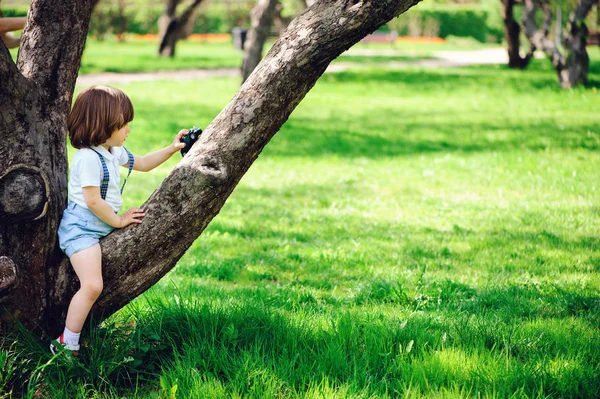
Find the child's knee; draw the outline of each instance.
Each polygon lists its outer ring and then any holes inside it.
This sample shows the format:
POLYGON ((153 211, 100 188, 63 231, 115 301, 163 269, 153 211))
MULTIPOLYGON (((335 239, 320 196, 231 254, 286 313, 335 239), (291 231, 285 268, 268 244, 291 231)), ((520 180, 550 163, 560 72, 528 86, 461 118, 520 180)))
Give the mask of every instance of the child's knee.
POLYGON ((103 281, 101 280, 96 280, 94 281, 90 281, 83 284, 82 283, 81 289, 91 298, 96 299, 101 293, 103 289, 103 281))

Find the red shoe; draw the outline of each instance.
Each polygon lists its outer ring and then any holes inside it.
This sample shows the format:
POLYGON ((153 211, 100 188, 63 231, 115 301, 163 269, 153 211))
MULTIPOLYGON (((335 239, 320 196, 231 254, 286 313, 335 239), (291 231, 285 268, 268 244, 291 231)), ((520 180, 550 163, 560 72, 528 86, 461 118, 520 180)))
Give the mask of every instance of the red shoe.
MULTIPOLYGON (((64 342, 64 334, 62 334, 53 342, 57 342, 72 353, 73 356, 78 357, 79 353, 80 345, 76 345, 68 344, 64 342)), ((52 343, 50 345, 50 349, 53 354, 55 354, 59 352, 59 348, 52 343)))

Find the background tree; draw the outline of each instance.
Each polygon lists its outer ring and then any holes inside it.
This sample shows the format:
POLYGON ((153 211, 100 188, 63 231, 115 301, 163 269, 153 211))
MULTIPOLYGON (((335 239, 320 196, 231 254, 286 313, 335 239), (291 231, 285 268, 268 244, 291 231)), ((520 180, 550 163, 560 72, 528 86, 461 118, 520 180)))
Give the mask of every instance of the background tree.
POLYGON ((509 60, 508 66, 511 68, 515 68, 522 69, 526 68, 534 53, 534 48, 532 45, 529 51, 525 57, 522 57, 520 53, 520 43, 521 27, 518 21, 515 20, 514 15, 514 8, 518 1, 516 0, 502 0, 502 14, 504 25, 505 38, 507 45, 509 60))
POLYGON ((552 3, 548 0, 524 0, 524 10, 522 24, 523 30, 531 45, 529 52, 525 58, 521 58, 519 54, 519 43, 518 39, 519 33, 512 19, 512 9, 515 4, 514 0, 503 0, 503 5, 506 37, 509 48, 509 65, 516 67, 526 67, 531 56, 536 49, 543 51, 549 58, 557 73, 560 85, 564 88, 569 88, 586 83, 589 66, 589 58, 586 48, 589 31, 585 23, 586 18, 597 0, 579 0, 568 19, 566 29, 562 30, 565 34, 563 38, 554 41, 550 36, 552 23, 552 3), (543 13, 543 25, 539 27, 537 21, 538 10, 543 13), (562 49, 557 45, 557 41, 562 43, 562 49))
MULTIPOLYGON (((323 73, 331 61, 365 36, 415 4, 416 0, 320 0, 293 21, 232 100, 206 129, 199 142, 177 166, 142 206, 146 213, 144 223, 115 231, 102 240, 104 292, 92 310, 95 314, 107 317, 150 287, 169 271, 219 211, 239 181, 262 150, 323 73)), ((92 0, 32 0, 16 66, 4 44, 0 46, 0 133, 3 139, 0 143, 0 301, 4 309, 0 323, 0 333, 4 333, 13 319, 21 321, 27 328, 55 336, 60 328, 56 320, 63 320, 69 300, 79 285, 66 257, 58 250, 56 235, 59 221, 67 200, 66 116, 69 110, 92 9, 92 0)))
POLYGON ((203 0, 194 0, 190 2, 180 16, 176 15, 178 6, 182 0, 167 0, 167 5, 164 12, 159 19, 158 23, 159 27, 159 47, 158 52, 160 56, 165 56, 174 57, 175 53, 175 49, 177 41, 188 34, 190 25, 195 20, 197 13, 197 9, 203 0))
POLYGON ((242 75, 242 82, 244 82, 262 59, 263 48, 273 22, 274 13, 279 2, 278 0, 258 0, 257 4, 252 10, 250 14, 251 20, 251 27, 248 32, 247 38, 244 45, 244 55, 241 69, 242 75))

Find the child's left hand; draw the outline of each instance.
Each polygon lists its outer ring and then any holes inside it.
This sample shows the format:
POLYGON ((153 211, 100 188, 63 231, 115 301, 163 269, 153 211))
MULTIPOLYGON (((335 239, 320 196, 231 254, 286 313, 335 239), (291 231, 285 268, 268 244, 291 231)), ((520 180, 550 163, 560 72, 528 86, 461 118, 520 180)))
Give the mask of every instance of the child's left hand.
POLYGON ((181 129, 175 137, 174 141, 171 145, 173 152, 174 153, 185 147, 185 143, 180 142, 180 140, 183 136, 188 134, 189 130, 187 129, 181 129))

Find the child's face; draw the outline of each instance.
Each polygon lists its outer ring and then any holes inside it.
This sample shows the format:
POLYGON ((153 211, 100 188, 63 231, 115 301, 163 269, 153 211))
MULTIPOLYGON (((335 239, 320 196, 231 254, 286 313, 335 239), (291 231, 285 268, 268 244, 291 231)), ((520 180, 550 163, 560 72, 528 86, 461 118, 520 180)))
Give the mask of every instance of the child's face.
POLYGON ((113 147, 118 147, 122 146, 127 137, 127 136, 130 131, 128 124, 125 124, 122 128, 114 131, 111 136, 106 142, 105 145, 113 147))

